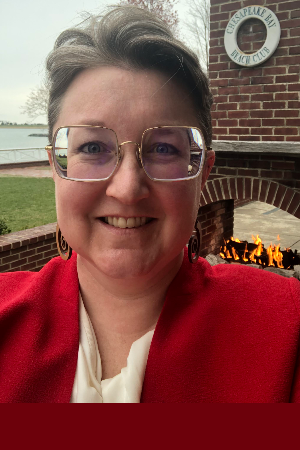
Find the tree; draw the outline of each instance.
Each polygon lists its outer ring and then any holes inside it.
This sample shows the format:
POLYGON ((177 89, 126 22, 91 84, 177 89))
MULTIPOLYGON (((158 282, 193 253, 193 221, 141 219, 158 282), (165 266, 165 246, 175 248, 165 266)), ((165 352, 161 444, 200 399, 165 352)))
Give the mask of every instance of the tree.
POLYGON ((178 21, 178 15, 177 11, 173 9, 177 2, 177 0, 121 0, 119 5, 130 5, 139 7, 145 9, 147 9, 155 14, 169 25, 175 35, 177 31, 178 21))
POLYGON ((47 115, 48 97, 48 90, 45 85, 39 87, 32 90, 28 96, 27 100, 24 106, 21 107, 22 111, 22 114, 26 114, 30 118, 34 120, 38 117, 47 115))
POLYGON ((192 37, 195 42, 195 50, 199 58, 201 64, 204 70, 208 71, 209 63, 209 50, 210 28, 210 0, 185 0, 189 8, 188 13, 188 19, 184 21, 184 23, 187 29, 187 33, 192 37))

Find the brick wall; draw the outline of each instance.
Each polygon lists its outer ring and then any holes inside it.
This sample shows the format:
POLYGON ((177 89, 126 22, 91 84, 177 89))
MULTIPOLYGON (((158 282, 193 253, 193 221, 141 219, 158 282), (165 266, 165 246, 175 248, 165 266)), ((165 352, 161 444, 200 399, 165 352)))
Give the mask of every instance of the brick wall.
POLYGON ((290 143, 270 143, 222 142, 215 142, 216 150, 216 162, 208 181, 203 189, 200 202, 201 206, 208 205, 228 199, 233 199, 237 202, 258 201, 265 202, 279 208, 300 219, 300 144, 294 144, 294 149, 290 143), (273 153, 270 151, 273 146, 273 153), (280 153, 277 148, 280 147, 280 153))
POLYGON ((58 255, 55 236, 56 223, 5 235, 0 236, 0 272, 18 271, 22 270, 39 271, 49 260, 58 255))
MULTIPOLYGON (((241 0, 237 1, 219 0, 211 0, 211 30, 209 75, 214 96, 213 117, 213 140, 250 141, 300 141, 300 0, 275 1, 263 0, 241 0), (232 61, 226 53, 224 45, 224 34, 228 21, 237 10, 250 5, 265 6, 275 13, 280 23, 281 29, 281 38, 277 49, 273 55, 261 65, 251 68, 243 68, 232 61)), ((243 52, 251 52, 259 49, 265 39, 265 28, 260 20, 252 20, 243 24, 238 34, 238 45, 243 52)))
POLYGON ((262 178, 268 180, 277 182, 284 186, 294 189, 300 193, 300 154, 282 155, 275 154, 256 153, 254 147, 253 150, 246 153, 232 152, 224 150, 216 153, 216 159, 215 164, 211 171, 210 180, 229 176, 236 177, 247 177, 262 178))
POLYGON ((233 234, 234 200, 228 199, 226 200, 219 201, 200 207, 198 217, 201 224, 202 234, 202 242, 200 256, 204 257, 211 253, 218 254, 220 247, 223 243, 223 239, 229 239, 233 234))

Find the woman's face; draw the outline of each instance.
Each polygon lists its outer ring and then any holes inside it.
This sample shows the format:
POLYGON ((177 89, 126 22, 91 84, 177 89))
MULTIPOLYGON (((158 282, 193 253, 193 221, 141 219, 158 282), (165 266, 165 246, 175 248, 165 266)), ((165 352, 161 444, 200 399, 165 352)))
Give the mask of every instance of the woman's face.
MULTIPOLYGON (((87 183, 61 179, 54 171, 53 175, 56 188, 56 201, 58 222, 62 233, 69 244, 79 255, 81 262, 114 278, 130 278, 155 275, 161 271, 168 270, 181 258, 182 251, 190 236, 196 219, 201 189, 201 177, 189 181, 171 182, 151 181, 140 166, 136 158, 136 145, 126 144, 122 146, 123 156, 121 163, 109 180, 87 183), (121 228, 105 223, 104 219, 113 217, 126 219, 133 218, 132 224, 137 224, 136 218, 147 218, 146 224, 130 228, 121 228)), ((162 74, 153 71, 132 71, 111 67, 88 69, 77 76, 65 94, 58 120, 54 127, 83 124, 88 125, 101 125, 112 129, 116 132, 119 142, 130 141, 140 143, 143 131, 148 128, 165 125, 175 125, 198 126, 196 115, 191 101, 184 91, 162 74)), ((202 178, 202 186, 210 172, 207 163, 202 178)), ((210 167, 214 163, 211 156, 210 167)))

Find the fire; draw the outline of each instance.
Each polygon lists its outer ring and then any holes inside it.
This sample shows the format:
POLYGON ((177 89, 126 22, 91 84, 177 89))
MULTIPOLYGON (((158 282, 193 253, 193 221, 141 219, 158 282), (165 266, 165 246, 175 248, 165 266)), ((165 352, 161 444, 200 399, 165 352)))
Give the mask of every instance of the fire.
POLYGON ((235 260, 239 260, 240 259, 236 252, 234 248, 232 248, 232 252, 235 260))
MULTIPOLYGON (((276 245, 270 244, 266 250, 259 235, 253 236, 252 234, 252 239, 255 244, 250 244, 246 241, 242 241, 233 237, 226 241, 224 239, 224 244, 220 250, 220 256, 225 259, 241 260, 246 263, 252 262, 264 266, 271 266, 280 268, 284 268, 283 260, 284 256, 280 249, 280 242, 276 245)), ((290 248, 284 250, 284 254, 293 254, 290 248)), ((286 265, 290 268, 294 263, 290 263, 286 265)), ((277 241, 280 241, 280 235, 277 236, 277 241)), ((285 260, 287 263, 287 255, 285 260)))
POLYGON ((280 245, 276 246, 275 247, 274 255, 274 259, 277 263, 277 266, 280 268, 284 268, 283 264, 282 263, 283 258, 283 254, 279 251, 280 245))
POLYGON ((246 262, 250 260, 247 258, 248 249, 247 248, 247 244, 246 242, 244 253, 243 256, 243 260, 246 262))
POLYGON ((262 241, 259 237, 259 235, 256 236, 256 239, 252 234, 252 238, 255 244, 263 243, 262 242, 262 241))
POLYGON ((273 257, 272 244, 268 247, 267 251, 268 257, 268 262, 269 262, 268 266, 275 266, 275 264, 273 262, 273 257))
POLYGON ((261 256, 263 247, 262 241, 259 237, 259 235, 256 236, 256 239, 252 234, 252 238, 254 242, 257 246, 257 248, 253 250, 251 254, 250 255, 249 259, 255 263, 257 262, 257 257, 261 256))

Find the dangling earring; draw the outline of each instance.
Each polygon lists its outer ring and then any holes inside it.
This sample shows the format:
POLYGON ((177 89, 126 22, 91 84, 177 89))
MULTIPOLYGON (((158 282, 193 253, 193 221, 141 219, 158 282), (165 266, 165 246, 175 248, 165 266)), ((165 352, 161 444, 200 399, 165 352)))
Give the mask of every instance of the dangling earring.
POLYGON ((194 264, 198 260, 201 248, 202 235, 201 231, 201 227, 197 219, 195 223, 195 228, 189 240, 188 247, 188 253, 189 261, 194 264))
POLYGON ((66 261, 67 260, 71 258, 72 253, 72 249, 68 244, 62 234, 58 224, 57 223, 56 232, 56 242, 58 251, 62 259, 66 261))

